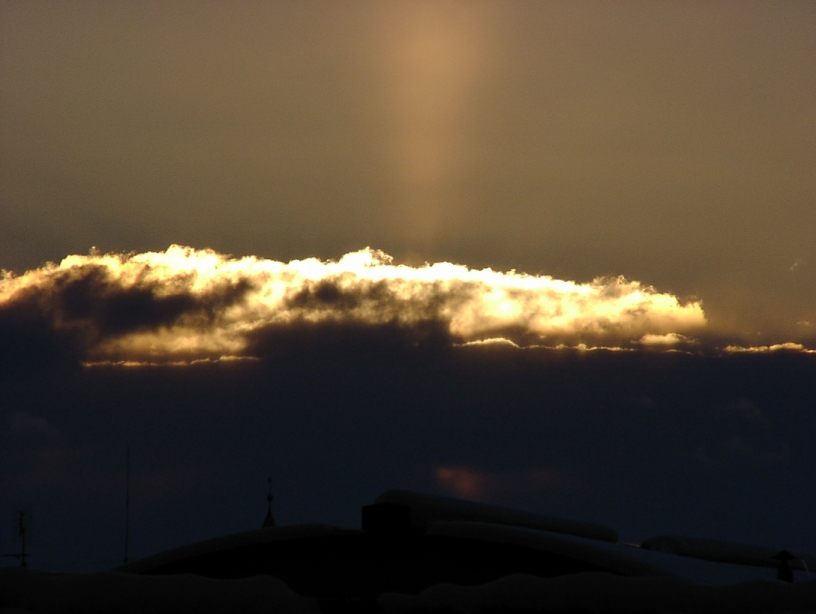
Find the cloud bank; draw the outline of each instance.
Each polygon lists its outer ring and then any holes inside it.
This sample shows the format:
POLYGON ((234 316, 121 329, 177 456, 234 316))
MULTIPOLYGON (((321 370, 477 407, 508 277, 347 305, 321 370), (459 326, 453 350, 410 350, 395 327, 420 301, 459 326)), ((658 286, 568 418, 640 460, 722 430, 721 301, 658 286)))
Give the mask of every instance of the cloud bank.
POLYGON ((700 301, 683 302, 673 295, 622 277, 600 278, 584 283, 510 271, 478 270, 445 262, 413 266, 397 264, 384 252, 367 248, 327 261, 312 258, 282 262, 251 256, 236 258, 210 250, 174 245, 162 252, 73 255, 19 275, 5 271, 0 281, 0 325, 70 338, 77 353, 87 359, 127 360, 194 360, 247 355, 255 339, 270 327, 339 324, 396 326, 407 331, 426 330, 429 322, 449 336, 451 342, 464 343, 500 338, 521 346, 536 344, 575 346, 582 343, 620 345, 644 338, 676 338, 700 329, 707 323, 700 301))

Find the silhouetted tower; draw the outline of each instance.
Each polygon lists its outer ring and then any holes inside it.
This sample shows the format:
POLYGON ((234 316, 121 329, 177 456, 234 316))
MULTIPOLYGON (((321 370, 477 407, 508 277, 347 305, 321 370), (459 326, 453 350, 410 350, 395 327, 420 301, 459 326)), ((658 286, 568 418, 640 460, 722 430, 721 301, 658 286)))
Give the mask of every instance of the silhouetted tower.
POLYGON ((276 525, 272 510, 273 497, 272 492, 271 482, 271 478, 268 478, 268 491, 266 499, 267 499, 267 512, 262 525, 262 528, 274 527, 276 525))

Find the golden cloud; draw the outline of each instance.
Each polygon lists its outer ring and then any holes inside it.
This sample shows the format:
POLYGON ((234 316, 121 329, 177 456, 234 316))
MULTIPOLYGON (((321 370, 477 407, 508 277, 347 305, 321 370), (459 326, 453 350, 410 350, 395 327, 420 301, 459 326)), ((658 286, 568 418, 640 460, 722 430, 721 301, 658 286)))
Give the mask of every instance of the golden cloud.
POLYGON ((673 332, 669 333, 663 334, 648 333, 642 336, 637 342, 644 347, 665 349, 683 345, 693 345, 695 340, 681 334, 673 332))
POLYGON ((786 342, 782 343, 767 345, 749 346, 729 345, 724 348, 724 352, 737 354, 744 353, 761 354, 779 352, 787 352, 807 354, 816 354, 816 350, 810 349, 806 347, 802 344, 797 342, 786 342))
POLYGON ((135 361, 179 361, 246 355, 253 336, 271 326, 350 323, 372 325, 397 325, 408 329, 430 321, 441 324, 454 342, 462 344, 500 340, 519 346, 578 347, 619 346, 633 340, 675 340, 702 328, 707 322, 700 301, 683 302, 675 296, 623 277, 599 278, 584 283, 510 271, 480 270, 446 262, 412 266, 394 263, 393 257, 371 247, 349 253, 336 260, 305 259, 282 262, 250 256, 236 258, 210 250, 174 245, 162 252, 73 255, 19 275, 5 271, 0 278, 0 311, 23 305, 55 330, 76 332, 86 340, 88 360, 135 361))

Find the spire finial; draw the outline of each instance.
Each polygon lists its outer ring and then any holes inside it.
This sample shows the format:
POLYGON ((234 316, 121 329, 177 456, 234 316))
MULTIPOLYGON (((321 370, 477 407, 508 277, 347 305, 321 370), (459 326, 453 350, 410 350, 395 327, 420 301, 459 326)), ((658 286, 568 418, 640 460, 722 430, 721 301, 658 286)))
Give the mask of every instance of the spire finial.
POLYGON ((272 490, 271 477, 268 477, 267 480, 268 490, 266 500, 267 498, 267 511, 266 516, 262 524, 262 528, 274 527, 276 525, 274 517, 272 511, 272 505, 273 499, 272 490))

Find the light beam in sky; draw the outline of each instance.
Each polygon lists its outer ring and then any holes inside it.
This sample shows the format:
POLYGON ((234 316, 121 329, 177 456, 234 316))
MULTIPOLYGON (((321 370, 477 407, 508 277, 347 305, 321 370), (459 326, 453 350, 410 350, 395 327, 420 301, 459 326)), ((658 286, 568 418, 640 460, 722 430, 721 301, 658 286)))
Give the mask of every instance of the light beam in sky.
POLYGON ((401 230, 421 245, 439 240, 448 220, 461 214, 463 196, 457 188, 474 147, 472 131, 461 119, 479 96, 479 88, 486 87, 485 79, 495 38, 491 31, 491 10, 485 5, 464 5, 441 3, 418 3, 400 15, 399 26, 389 33, 389 40, 381 43, 385 51, 381 61, 389 93, 391 157, 395 165, 397 192, 395 196, 395 222, 401 230))

